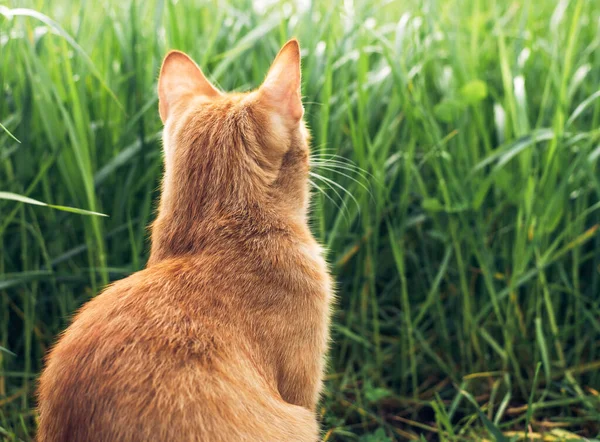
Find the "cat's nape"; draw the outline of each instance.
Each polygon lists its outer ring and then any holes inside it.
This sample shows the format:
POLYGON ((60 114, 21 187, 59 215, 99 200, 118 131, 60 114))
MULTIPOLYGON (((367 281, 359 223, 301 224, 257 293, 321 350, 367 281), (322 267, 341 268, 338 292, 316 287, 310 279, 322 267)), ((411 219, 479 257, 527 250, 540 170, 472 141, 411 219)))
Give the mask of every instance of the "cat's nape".
POLYGON ((333 296, 329 274, 321 250, 307 227, 309 134, 302 119, 299 43, 292 39, 279 52, 262 86, 250 93, 230 94, 217 90, 188 56, 175 50, 165 57, 158 83, 159 111, 163 124, 165 170, 157 219, 153 224, 151 253, 147 268, 113 284, 83 307, 48 356, 39 384, 39 441, 136 441, 159 440, 245 441, 317 441, 318 427, 315 409, 320 393, 329 335, 330 308, 333 296))

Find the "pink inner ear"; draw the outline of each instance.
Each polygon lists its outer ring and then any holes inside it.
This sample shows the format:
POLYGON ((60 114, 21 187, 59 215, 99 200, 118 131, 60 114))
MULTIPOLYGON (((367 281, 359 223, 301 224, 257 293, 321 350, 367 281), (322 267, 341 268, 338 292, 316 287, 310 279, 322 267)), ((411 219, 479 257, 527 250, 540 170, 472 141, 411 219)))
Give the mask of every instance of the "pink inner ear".
POLYGON ((210 98, 217 98, 221 94, 206 78, 198 66, 184 53, 177 51, 171 51, 165 58, 162 66, 158 84, 159 106, 159 111, 161 118, 164 123, 173 107, 177 102, 187 95, 198 95, 210 98))
POLYGON ((282 48, 272 65, 263 84, 260 89, 261 94, 264 98, 267 105, 275 110, 286 120, 296 123, 302 118, 304 110, 302 105, 300 88, 301 86, 300 55, 298 42, 295 40, 291 40, 282 48))

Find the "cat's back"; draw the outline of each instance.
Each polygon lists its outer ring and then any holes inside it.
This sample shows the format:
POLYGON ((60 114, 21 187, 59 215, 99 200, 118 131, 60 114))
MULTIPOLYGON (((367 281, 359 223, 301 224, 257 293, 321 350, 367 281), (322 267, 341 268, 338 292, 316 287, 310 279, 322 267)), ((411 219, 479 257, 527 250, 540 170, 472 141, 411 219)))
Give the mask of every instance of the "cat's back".
POLYGON ((210 336, 212 327, 223 327, 222 319, 228 316, 229 306, 209 288, 211 277, 210 259, 198 259, 192 260, 180 258, 166 261, 135 273, 111 285, 99 295, 85 304, 75 316, 71 325, 62 336, 50 355, 50 359, 59 352, 67 362, 72 351, 74 357, 85 357, 84 349, 88 349, 93 354, 99 354, 102 350, 114 352, 124 347, 147 347, 153 351, 186 351, 181 357, 198 353, 198 348, 188 346, 190 340, 201 341, 210 336))
POLYGON ((203 435, 210 435, 212 440, 306 440, 307 435, 295 434, 299 425, 312 435, 316 431, 314 420, 306 410, 284 402, 279 394, 274 380, 278 374, 269 371, 269 364, 256 342, 255 325, 271 321, 269 312, 280 311, 282 298, 280 278, 270 277, 262 272, 278 273, 279 266, 231 256, 227 252, 163 261, 117 282, 83 306, 47 358, 46 368, 40 379, 39 392, 40 427, 38 441, 169 440, 175 435, 180 438, 189 435, 191 440, 202 440, 203 435), (247 420, 249 425, 229 426, 233 433, 222 432, 223 439, 214 438, 233 420, 247 420), (269 302, 256 303, 254 295, 272 293, 269 302), (272 428, 285 432, 288 425, 291 433, 275 433, 272 438, 262 439, 272 428), (272 424, 281 417, 281 425, 272 424))

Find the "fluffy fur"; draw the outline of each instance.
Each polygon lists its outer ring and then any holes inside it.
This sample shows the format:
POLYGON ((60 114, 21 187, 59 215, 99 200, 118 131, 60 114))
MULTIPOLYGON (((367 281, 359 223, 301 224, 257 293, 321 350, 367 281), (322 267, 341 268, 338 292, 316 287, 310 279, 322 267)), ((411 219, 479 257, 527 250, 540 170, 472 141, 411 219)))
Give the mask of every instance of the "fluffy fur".
POLYGON ((78 441, 316 441, 319 435, 315 409, 321 388, 332 298, 331 282, 321 250, 307 227, 308 187, 308 133, 303 123, 300 93, 300 57, 298 43, 292 39, 280 52, 260 89, 246 94, 224 94, 211 85, 196 65, 183 53, 171 52, 164 61, 159 82, 159 111, 164 122, 165 172, 158 216, 152 227, 152 249, 147 268, 112 285, 80 310, 48 356, 39 384, 39 442, 78 441))

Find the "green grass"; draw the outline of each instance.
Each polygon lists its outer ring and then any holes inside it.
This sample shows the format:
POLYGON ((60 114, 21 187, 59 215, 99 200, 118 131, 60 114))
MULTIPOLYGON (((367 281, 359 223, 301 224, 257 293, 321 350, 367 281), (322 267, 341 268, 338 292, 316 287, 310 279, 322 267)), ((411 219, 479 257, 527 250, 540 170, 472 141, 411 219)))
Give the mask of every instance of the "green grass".
POLYGON ((9 0, 0 10, 0 190, 52 204, 104 213, 110 217, 87 216, 0 198, 0 435, 10 440, 29 440, 35 429, 34 390, 43 355, 76 308, 96 294, 105 284, 143 268, 148 250, 146 226, 152 221, 162 162, 155 85, 161 58, 170 47, 188 51, 224 90, 246 90, 259 85, 280 45, 294 35, 303 47, 303 90, 319 177, 313 178, 326 195, 315 193, 314 234, 326 245, 339 286, 329 374, 321 410, 325 440, 395 441, 406 440, 504 440, 542 437, 553 441, 600 436, 600 173, 600 3, 596 0, 551 1, 457 0, 318 2, 307 8, 281 1, 257 10, 250 1, 201 2, 162 0, 86 1, 9 0))

